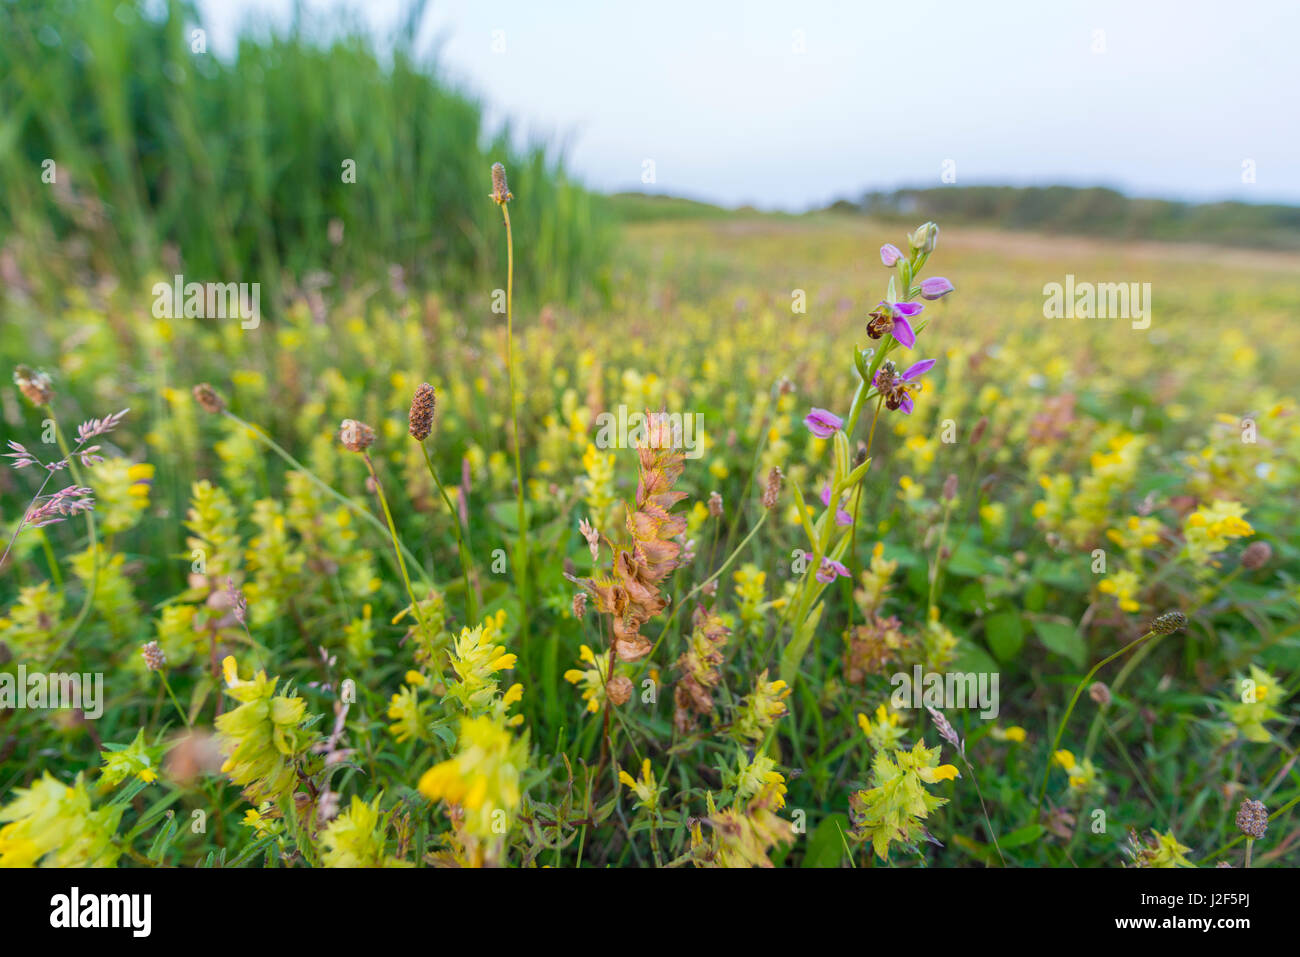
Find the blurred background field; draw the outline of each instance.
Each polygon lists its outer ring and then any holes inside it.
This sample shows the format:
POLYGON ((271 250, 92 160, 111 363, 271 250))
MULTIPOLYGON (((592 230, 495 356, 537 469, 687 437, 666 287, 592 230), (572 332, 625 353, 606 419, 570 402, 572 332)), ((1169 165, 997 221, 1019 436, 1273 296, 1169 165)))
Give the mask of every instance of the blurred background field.
MULTIPOLYGON (((0 711, 0 804, 46 769, 67 778, 100 765, 99 749, 176 723, 140 658, 141 643, 160 640, 184 711, 206 725, 218 694, 217 649, 295 681, 311 712, 329 715, 340 674, 359 679, 348 731, 357 761, 333 785, 428 818, 414 780, 447 746, 442 737, 395 741, 387 708, 415 664, 401 609, 408 604, 385 537, 325 499, 261 441, 267 436, 350 500, 373 508, 364 464, 337 444, 340 419, 363 419, 379 433, 374 451, 403 539, 434 586, 445 639, 468 624, 452 522, 406 429, 411 392, 427 380, 439 394, 431 455, 470 531, 482 614, 506 613, 500 639, 514 653, 531 747, 530 800, 558 806, 574 796, 565 763, 597 765, 601 727, 563 674, 602 639, 591 619, 575 620, 566 568, 589 569, 579 518, 618 530, 637 485, 636 454, 593 446, 596 415, 620 407, 701 412, 706 444, 682 475, 693 558, 672 577, 674 597, 707 578, 757 519, 763 479, 774 465, 811 500, 831 469, 831 448, 802 425, 810 407, 843 408, 856 383, 852 351, 887 279, 877 249, 929 217, 943 226, 935 259, 958 293, 926 306, 931 321, 910 357, 939 359, 910 416, 885 415, 876 434, 855 567, 892 584, 873 600, 860 576, 825 614, 772 747, 792 807, 809 811, 810 835, 772 852, 776 861, 817 867, 870 861, 870 849, 847 851, 849 795, 868 778, 875 744, 857 717, 876 722, 896 666, 1000 672, 1002 707, 996 722, 951 712, 981 775, 990 821, 966 778, 940 786, 952 802, 927 822, 942 845, 900 862, 995 863, 990 823, 1012 864, 1119 865, 1129 830, 1174 834, 1197 864, 1223 856, 1243 794, 1280 808, 1300 795, 1296 757, 1300 469, 1300 259, 1295 208, 1242 206, 1201 213, 1100 194, 955 191, 848 202, 802 216, 727 209, 679 198, 592 194, 566 176, 563 158, 544 144, 522 150, 401 42, 380 54, 360 35, 318 43, 306 33, 245 40, 232 61, 190 56, 184 5, 155 20, 127 3, 12 0, 0 3, 0 367, 47 370, 62 427, 130 407, 89 479, 100 500, 102 565, 91 612, 59 663, 108 675, 109 708, 93 726, 54 713, 0 711), (492 308, 506 268, 500 212, 489 200, 491 162, 509 169, 516 256, 515 345, 534 579, 529 637, 515 579, 489 569, 515 535, 504 318, 492 308), (1096 765, 1084 785, 1056 771, 1046 818, 1031 803, 1066 696, 1089 666, 1140 635, 1167 608, 1189 615, 1187 634, 1155 644, 1110 708, 1102 737, 1086 699, 1061 746, 1096 765), (262 323, 155 317, 151 284, 180 272, 190 281, 262 282, 262 323), (1046 318, 1044 285, 1081 281, 1151 283, 1151 326, 1134 330, 1128 318, 1046 318), (196 583, 189 558, 194 537, 219 546, 223 570, 250 599, 250 633, 219 623, 218 582, 196 583), (1188 546, 1219 503, 1240 504, 1252 530, 1204 553, 1188 546), (1276 688, 1265 709, 1241 710, 1237 684, 1256 669, 1276 688), (898 619, 876 668, 864 666, 864 623, 898 619), (248 424, 204 413, 190 390, 208 381, 248 424), (1094 802, 1104 802, 1113 825, 1099 837, 1074 829, 1094 802), (1242 566, 1241 549, 1258 540, 1272 549, 1263 565, 1242 566), (715 490, 725 504, 725 523, 703 508, 715 490), (58 179, 43 184, 41 161, 53 157, 58 179)), ((693 629, 682 614, 650 663, 659 706, 629 709, 624 765, 673 766, 664 852, 683 855, 710 793, 735 797, 726 774, 755 755, 721 735, 683 739, 672 732, 671 685, 693 629)), ((73 520, 20 535, 0 575, 0 632, 10 669, 58 651, 89 591, 85 526, 73 520)), ((800 519, 790 495, 719 584, 715 607, 733 629, 717 726, 724 727, 762 669, 775 669, 800 519)), ((155 786, 178 806, 217 801, 215 833, 183 836, 146 861, 192 864, 251 840, 237 788, 199 793, 168 778, 155 786)), ((650 862, 622 803, 586 859, 604 864, 650 862)), ((44 414, 7 387, 0 391, 4 436, 40 449, 44 414)), ((9 535, 35 489, 29 471, 0 470, 0 525, 9 535)), ((1258 862, 1297 864, 1300 833, 1286 816, 1258 862)), ((911 737, 938 740, 923 712, 898 717, 911 737)))

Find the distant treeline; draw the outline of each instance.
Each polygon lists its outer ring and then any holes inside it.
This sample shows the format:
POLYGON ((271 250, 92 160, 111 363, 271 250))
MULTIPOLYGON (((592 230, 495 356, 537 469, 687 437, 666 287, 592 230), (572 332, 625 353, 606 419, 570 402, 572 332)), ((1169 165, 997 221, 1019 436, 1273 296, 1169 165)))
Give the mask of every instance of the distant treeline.
POLYGON ((1277 249, 1300 249, 1300 207, 1226 202, 1196 204, 1156 199, 1131 198, 1109 188, 977 186, 871 191, 858 202, 843 200, 829 207, 831 211, 860 213, 878 218, 908 221, 931 219, 948 223, 985 224, 998 228, 1133 239, 1204 242, 1277 249))
POLYGON ((426 3, 415 2, 390 43, 352 26, 327 33, 300 7, 288 29, 245 28, 229 56, 212 51, 196 6, 180 0, 0 0, 0 245, 28 283, 51 292, 98 275, 126 281, 177 271, 196 281, 258 281, 271 288, 321 270, 337 275, 386 277, 395 266, 407 282, 481 292, 486 273, 499 277, 505 265, 501 212, 489 199, 491 163, 504 160, 516 200, 512 205, 518 290, 527 297, 563 299, 605 277, 614 236, 611 221, 544 145, 521 148, 504 131, 487 131, 479 103, 443 82, 434 62, 411 49, 426 3))

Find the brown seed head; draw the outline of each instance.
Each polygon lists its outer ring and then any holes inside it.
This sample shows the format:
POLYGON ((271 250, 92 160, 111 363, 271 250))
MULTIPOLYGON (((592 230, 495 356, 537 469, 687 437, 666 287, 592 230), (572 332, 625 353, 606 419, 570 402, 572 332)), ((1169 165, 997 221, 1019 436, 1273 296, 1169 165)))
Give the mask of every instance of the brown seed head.
POLYGON ((421 384, 415 392, 409 411, 409 434, 418 441, 423 441, 430 435, 434 418, 436 403, 436 394, 434 388, 427 382, 421 384))
POLYGON ((1166 635, 1174 633, 1184 627, 1187 621, 1186 617, 1181 611, 1169 611, 1160 615, 1151 622, 1150 631, 1158 635, 1166 635))
POLYGON ((587 596, 586 592, 580 591, 574 594, 572 608, 574 617, 580 619, 585 615, 587 603, 587 596))
POLYGON ((1088 691, 1090 698, 1096 703, 1104 707, 1110 704, 1112 697, 1108 687, 1104 682, 1098 681, 1090 685, 1088 691))
POLYGON ((716 490, 710 493, 708 501, 708 510, 711 517, 720 518, 723 514, 723 501, 721 495, 716 490))
POLYGON ((32 404, 37 406, 48 405, 54 397, 53 385, 50 376, 42 371, 34 370, 27 366, 21 364, 14 369, 13 380, 21 392, 32 404))
POLYGON ((625 704, 630 698, 633 688, 631 680, 627 676, 617 675, 606 684, 606 690, 610 700, 614 705, 619 706, 625 704))
POLYGON ((492 193, 490 197, 493 201, 503 206, 514 197, 508 187, 506 177, 506 170, 500 162, 493 164, 491 171, 492 181, 492 193))
POLYGON ((1265 835, 1268 823, 1268 814, 1266 806, 1259 800, 1244 799, 1239 808, 1236 815, 1236 825, 1243 834, 1255 839, 1262 839, 1265 835))
POLYGON ((987 416, 982 416, 972 430, 970 438, 970 443, 973 447, 980 442, 988 426, 988 420, 987 416))
POLYGON ((192 392, 197 403, 206 411, 212 414, 220 414, 226 409, 225 402, 217 392, 207 383, 200 383, 193 388, 192 392))
POLYGON ((344 447, 353 452, 363 452, 373 444, 375 436, 373 429, 364 423, 351 419, 344 419, 340 427, 339 438, 344 447))
POLYGON ((769 473, 765 489, 762 498, 762 504, 765 509, 771 510, 777 507, 783 483, 783 473, 779 467, 774 466, 769 473))
POLYGON ((152 671, 160 671, 166 664, 166 658, 164 653, 157 641, 151 641, 143 646, 142 655, 149 670, 152 671))
POLYGON ((959 481, 957 474, 950 474, 947 478, 942 488, 942 498, 945 502, 950 501, 956 497, 959 481))
POLYGON ((1271 559, 1273 551, 1271 545, 1264 541, 1257 541, 1250 544, 1243 552, 1241 558, 1241 565, 1248 570, 1258 569, 1264 565, 1271 559))

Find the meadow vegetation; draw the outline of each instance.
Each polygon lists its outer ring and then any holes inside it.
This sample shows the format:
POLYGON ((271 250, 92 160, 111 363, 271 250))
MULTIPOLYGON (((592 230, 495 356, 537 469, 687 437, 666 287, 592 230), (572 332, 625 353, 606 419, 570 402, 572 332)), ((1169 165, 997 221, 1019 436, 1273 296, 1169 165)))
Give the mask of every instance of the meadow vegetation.
MULTIPOLYGON (((19 533, 4 569, 6 666, 105 673, 106 708, 98 722, 40 709, 3 711, 4 862, 710 865, 1243 863, 1238 806, 1258 798, 1276 820, 1253 863, 1294 863, 1296 582, 1295 485, 1300 442, 1289 315, 1300 297, 1288 258, 1190 262, 1179 250, 944 231, 932 256, 958 291, 924 302, 912 350, 864 331, 898 266, 882 265, 882 226, 832 219, 677 221, 631 227, 606 312, 554 303, 513 316, 529 597, 522 601, 505 322, 485 304, 454 306, 435 292, 298 299, 261 327, 150 318, 139 291, 95 294, 53 316, 10 296, 7 323, 42 331, 27 340, 29 362, 50 372, 52 394, 40 409, 7 392, 8 434, 43 462, 57 457, 40 432, 129 407, 75 483, 93 489, 94 511, 19 533), (1067 272, 1108 277, 1128 268, 1158 289, 1148 330, 1121 319, 1044 319, 1042 284, 1067 272), (702 413, 701 453, 595 446, 598 413, 619 407, 702 413), (904 362, 933 357, 906 415, 868 399, 856 430, 804 422, 814 407, 845 421, 871 345, 904 362), (921 672, 998 674, 996 718, 973 709, 898 707, 892 675, 921 672), (1072 693, 1090 667, 1142 638, 1091 680, 1056 739, 1072 693), (431 424, 411 404, 425 381, 437 398, 431 424), (1171 634, 1148 626, 1167 611, 1186 618, 1171 634), (822 581, 823 554, 841 568, 822 581)), ((12 531, 42 469, 5 471, 7 524, 12 531)))
POLYGON ((186 5, 153 19, 134 4, 15 1, 1 5, 0 365, 0 440, 0 866, 1295 866, 1300 860, 1298 752, 1300 357, 1300 256, 1284 251, 1070 237, 854 215, 766 216, 659 197, 594 197, 569 181, 555 153, 484 131, 480 109, 397 41, 382 55, 361 35, 245 34, 232 60, 194 55, 186 5), (259 324, 159 310, 154 285, 185 280, 264 283, 259 324), (1150 284, 1145 316, 1053 318, 1046 289, 1073 282, 1150 284), (53 698, 74 673, 103 693, 63 708, 53 698))

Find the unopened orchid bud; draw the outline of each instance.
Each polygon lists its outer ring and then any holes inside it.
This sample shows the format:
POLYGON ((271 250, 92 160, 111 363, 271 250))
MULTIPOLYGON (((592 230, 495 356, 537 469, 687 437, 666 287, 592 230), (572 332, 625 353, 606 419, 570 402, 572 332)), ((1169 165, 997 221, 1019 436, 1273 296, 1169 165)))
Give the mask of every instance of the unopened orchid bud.
POLYGON ((937 238, 939 230, 938 226, 932 222, 927 222, 916 229, 909 237, 909 243, 912 248, 926 254, 932 253, 937 244, 937 238))
POLYGON ((884 266, 893 268, 903 257, 903 254, 897 247, 892 244, 886 243, 880 249, 880 257, 884 266))
POLYGON ((950 281, 943 277, 933 277, 925 279, 920 283, 921 297, 927 300, 937 300, 954 291, 954 287, 950 281))

